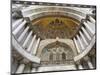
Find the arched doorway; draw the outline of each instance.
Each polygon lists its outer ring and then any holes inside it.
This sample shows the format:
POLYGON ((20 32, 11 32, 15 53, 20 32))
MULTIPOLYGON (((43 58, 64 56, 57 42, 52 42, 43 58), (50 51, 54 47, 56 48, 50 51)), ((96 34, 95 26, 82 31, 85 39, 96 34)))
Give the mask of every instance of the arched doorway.
POLYGON ((43 49, 41 55, 41 64, 44 65, 51 65, 64 64, 69 65, 70 64, 74 64, 73 58, 74 56, 74 54, 72 50, 67 44, 60 42, 56 41, 56 42, 49 44, 45 47, 43 49))

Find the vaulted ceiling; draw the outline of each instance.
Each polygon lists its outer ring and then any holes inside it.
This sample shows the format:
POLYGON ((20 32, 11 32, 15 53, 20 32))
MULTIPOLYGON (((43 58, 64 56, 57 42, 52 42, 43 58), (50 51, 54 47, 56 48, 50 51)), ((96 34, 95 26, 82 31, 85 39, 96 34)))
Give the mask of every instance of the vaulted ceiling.
POLYGON ((57 38, 55 37, 64 38, 71 38, 77 31, 79 27, 80 22, 77 20, 73 18, 65 16, 58 16, 60 15, 56 16, 58 15, 54 16, 50 15, 52 16, 46 16, 38 18, 32 21, 33 26, 32 24, 33 32, 43 39, 50 38, 57 38))

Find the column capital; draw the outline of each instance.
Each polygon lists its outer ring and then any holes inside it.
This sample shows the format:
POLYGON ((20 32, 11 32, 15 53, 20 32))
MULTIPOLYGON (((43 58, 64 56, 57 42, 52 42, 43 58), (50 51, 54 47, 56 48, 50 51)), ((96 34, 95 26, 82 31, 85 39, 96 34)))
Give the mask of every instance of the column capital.
POLYGON ((87 21, 85 20, 87 19, 81 19, 81 23, 83 24, 83 22, 87 21))
POLYGON ((30 18, 28 17, 24 17, 24 20, 28 21, 27 22, 27 23, 31 22, 30 18))
POLYGON ((87 14, 86 16, 86 20, 90 20, 89 19, 90 16, 95 17, 95 15, 93 14, 87 14))

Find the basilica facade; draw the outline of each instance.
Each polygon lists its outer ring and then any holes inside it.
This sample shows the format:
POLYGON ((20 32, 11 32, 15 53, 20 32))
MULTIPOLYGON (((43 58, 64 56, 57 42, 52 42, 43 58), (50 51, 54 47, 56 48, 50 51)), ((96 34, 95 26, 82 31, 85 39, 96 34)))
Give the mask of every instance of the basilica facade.
POLYGON ((11 53, 11 70, 12 74, 27 73, 49 72, 60 71, 80 70, 85 70, 90 69, 88 70, 95 69, 96 69, 96 6, 90 5, 86 5, 68 4, 54 3, 38 2, 18 0, 12 0, 12 5, 11 18, 12 22, 11 27, 11 53))

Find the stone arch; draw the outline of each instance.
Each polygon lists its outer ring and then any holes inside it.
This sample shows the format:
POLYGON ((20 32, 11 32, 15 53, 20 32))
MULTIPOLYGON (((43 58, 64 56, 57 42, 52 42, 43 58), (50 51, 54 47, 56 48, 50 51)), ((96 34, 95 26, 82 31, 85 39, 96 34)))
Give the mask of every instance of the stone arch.
POLYGON ((69 62, 73 62, 74 54, 71 48, 69 48, 71 47, 66 44, 58 41, 57 41, 55 42, 54 42, 50 44, 49 44, 43 48, 42 52, 41 53, 41 63, 44 64, 70 64, 68 63, 72 64, 69 62), (47 53, 48 53, 48 54, 47 55, 47 53), (44 56, 45 55, 47 56, 44 56))
POLYGON ((48 45, 57 41, 62 42, 60 43, 65 43, 67 45, 73 50, 74 54, 75 57, 77 55, 77 51, 73 42, 71 39, 44 39, 46 40, 42 40, 39 45, 39 47, 37 51, 36 56, 38 56, 40 58, 41 57, 41 53, 43 49, 44 48, 48 45))

